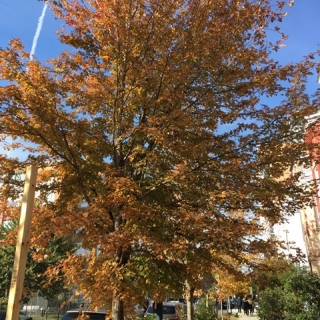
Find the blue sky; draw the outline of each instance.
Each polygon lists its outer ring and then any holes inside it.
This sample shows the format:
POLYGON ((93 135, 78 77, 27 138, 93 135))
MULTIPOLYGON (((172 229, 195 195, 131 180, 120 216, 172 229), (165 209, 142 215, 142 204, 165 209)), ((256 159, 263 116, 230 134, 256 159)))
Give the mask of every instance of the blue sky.
MULTIPOLYGON (((320 8, 320 0, 295 0, 294 4, 290 9, 288 6, 288 16, 284 18, 280 26, 289 37, 286 43, 286 47, 281 49, 275 57, 278 60, 282 63, 299 61, 305 55, 312 51, 317 50, 320 43, 320 28, 319 24, 320 8)), ((27 51, 31 51, 33 40, 42 11, 44 4, 42 1, 32 0, 1 0, 0 5, 0 47, 5 47, 11 38, 21 38, 27 51)), ((37 42, 36 53, 36 57, 42 61, 55 56, 62 50, 57 40, 56 31, 62 24, 60 20, 55 20, 51 11, 47 9, 44 19, 40 35, 37 42)), ((316 88, 316 81, 314 78, 315 83, 311 86, 316 88)))
MULTIPOLYGON (((320 28, 319 24, 320 8, 320 0, 295 0, 293 7, 287 7, 288 14, 278 26, 290 37, 286 42, 286 47, 282 48, 274 55, 274 59, 283 64, 300 61, 305 55, 318 49, 320 42, 320 28)), ((44 5, 44 1, 30 0, 0 0, 0 47, 6 47, 10 39, 15 38, 21 38, 26 51, 30 52, 40 17, 42 13, 44 5)), ((40 35, 38 39, 35 54, 36 58, 43 61, 56 56, 61 52, 62 48, 58 41, 56 30, 62 27, 63 22, 55 19, 51 11, 47 9, 44 17, 40 35)), ((309 93, 313 93, 320 85, 316 81, 316 75, 310 77, 307 86, 309 93)))
MULTIPOLYGON (((41 15, 44 3, 36 0, 1 0, 0 5, 0 47, 4 47, 8 45, 9 40, 13 38, 21 38, 27 52, 31 50, 33 39, 36 31, 39 18, 41 15)), ((36 55, 38 59, 45 60, 58 54, 60 50, 55 31, 57 29, 62 25, 62 22, 54 19, 53 13, 47 10, 44 19, 36 50, 36 55)))

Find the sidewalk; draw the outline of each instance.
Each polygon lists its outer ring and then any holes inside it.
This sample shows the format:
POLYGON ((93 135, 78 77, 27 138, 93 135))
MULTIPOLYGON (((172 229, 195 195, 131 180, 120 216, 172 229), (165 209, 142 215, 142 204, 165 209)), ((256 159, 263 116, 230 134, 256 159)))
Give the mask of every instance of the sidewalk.
MULTIPOLYGON (((256 320, 258 319, 257 312, 252 313, 254 314, 249 315, 245 315, 243 311, 241 312, 243 313, 238 313, 239 319, 242 320, 256 320)), ((233 314, 236 314, 234 311, 233 314)))
MULTIPOLYGON (((225 311, 227 310, 223 310, 223 319, 228 320, 233 319, 233 320, 237 319, 242 320, 258 320, 257 312, 252 313, 254 314, 249 315, 245 315, 243 311, 241 312, 243 313, 237 313, 235 309, 233 309, 231 314, 229 314, 225 311), (238 317, 235 317, 236 314, 238 314, 238 317)), ((222 320, 221 319, 221 315, 220 310, 218 314, 218 319, 222 320)))

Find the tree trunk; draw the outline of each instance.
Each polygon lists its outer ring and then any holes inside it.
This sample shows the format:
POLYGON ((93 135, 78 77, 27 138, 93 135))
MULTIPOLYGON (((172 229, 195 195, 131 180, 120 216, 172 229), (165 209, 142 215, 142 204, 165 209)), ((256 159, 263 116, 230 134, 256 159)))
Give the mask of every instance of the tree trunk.
MULTIPOLYGON (((115 292, 113 297, 112 306, 112 320, 124 320, 124 301, 120 299, 120 297, 119 292, 115 292)), ((125 247, 119 246, 116 253, 117 255, 117 263, 119 267, 123 266, 127 264, 130 258, 131 250, 130 246, 125 247)), ((120 208, 117 208, 113 211, 114 227, 115 232, 120 233, 123 222, 120 215, 120 208)))
POLYGON ((194 297, 194 293, 195 289, 189 285, 188 281, 186 281, 187 295, 186 293, 187 311, 187 320, 193 320, 194 316, 194 307, 193 303, 194 297))
POLYGON ((116 295, 113 299, 112 304, 112 320, 124 320, 124 304, 122 300, 117 296, 116 295))

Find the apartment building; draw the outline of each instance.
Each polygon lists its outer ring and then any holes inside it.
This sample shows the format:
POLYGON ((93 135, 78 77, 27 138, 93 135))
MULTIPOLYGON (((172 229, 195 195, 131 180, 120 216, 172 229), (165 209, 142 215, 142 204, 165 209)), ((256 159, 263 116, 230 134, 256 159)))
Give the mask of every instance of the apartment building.
MULTIPOLYGON (((314 205, 311 207, 307 207, 301 211, 301 222, 309 265, 311 271, 320 274, 320 150, 316 146, 313 150, 313 161, 310 160, 310 167, 302 169, 305 177, 303 178, 313 182, 313 187, 315 192, 314 201, 314 205)), ((307 118, 308 122, 305 139, 306 143, 317 145, 320 144, 320 112, 307 118)))
MULTIPOLYGON (((271 237, 284 242, 284 248, 283 250, 286 255, 294 254, 292 247, 298 247, 305 256, 307 261, 306 264, 312 272, 320 274, 320 148, 313 148, 313 160, 310 159, 310 166, 303 168, 295 166, 292 168, 296 172, 303 172, 303 177, 301 182, 309 184, 314 190, 314 205, 312 206, 303 208, 300 212, 296 212, 293 216, 289 217, 287 223, 270 227, 266 231, 270 237, 271 237)), ((320 112, 307 118, 308 122, 305 135, 305 142, 314 145, 320 144, 320 112)), ((292 174, 288 171, 284 175, 292 174)))

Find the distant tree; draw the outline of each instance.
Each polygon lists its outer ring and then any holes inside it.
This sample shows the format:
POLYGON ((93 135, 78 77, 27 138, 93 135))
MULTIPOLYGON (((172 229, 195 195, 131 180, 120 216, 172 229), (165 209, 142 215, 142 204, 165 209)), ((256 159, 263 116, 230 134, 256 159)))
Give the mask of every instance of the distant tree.
MULTIPOLYGON (((64 287, 63 274, 61 268, 59 268, 60 261, 66 258, 67 252, 73 253, 78 246, 75 242, 67 238, 58 238, 53 235, 49 240, 46 248, 36 247, 38 248, 30 247, 28 253, 23 292, 23 298, 26 303, 35 292, 39 292, 43 297, 49 299, 64 291, 64 287), (56 270, 55 278, 51 278, 49 270, 53 268, 56 270)), ((6 303, 8 298, 15 252, 15 240, 12 236, 12 231, 16 229, 17 225, 16 221, 12 221, 0 226, 0 293, 0 303, 6 303), (11 237, 11 240, 6 239, 7 235, 11 237)))
POLYGON ((300 268, 298 267, 293 269, 290 273, 286 273, 283 278, 282 282, 284 286, 285 298, 285 309, 288 315, 293 315, 298 320, 306 319, 307 320, 312 319, 319 318, 320 314, 320 275, 311 273, 307 268, 300 268))
POLYGON ((259 268, 254 269, 249 275, 250 279, 250 284, 253 288, 254 292, 258 293, 264 291, 266 288, 271 287, 280 286, 280 275, 290 270, 292 266, 292 262, 285 257, 281 256, 274 256, 270 257, 270 256, 263 259, 264 263, 259 263, 259 268))
POLYGON ((282 320, 285 315, 285 305, 283 297, 283 288, 280 286, 276 287, 270 287, 265 289, 260 295, 259 305, 258 309, 258 313, 259 319, 264 320, 270 320, 268 319, 277 320, 282 320))
POLYGON ((1 263, 0 272, 0 303, 2 304, 6 304, 7 302, 9 291, 12 272, 12 267, 13 267, 15 247, 12 245, 4 245, 2 240, 6 237, 7 233, 7 228, 6 228, 2 226, 0 228, 1 245, 0 250, 0 265, 1 263))
POLYGON ((6 183, 13 172, 22 172, 30 162, 41 168, 37 183, 39 193, 33 218, 32 246, 45 247, 52 234, 56 237, 78 235, 87 254, 81 256, 69 255, 62 264, 67 284, 77 285, 79 290, 99 306, 112 299, 112 319, 124 320, 124 304, 130 299, 140 299, 148 291, 159 300, 170 287, 179 291, 187 280, 192 292, 195 288, 195 281, 203 279, 206 267, 211 271, 214 265, 228 269, 243 264, 254 268, 251 256, 262 254, 276 255, 275 243, 260 236, 266 226, 283 221, 313 199, 313 190, 298 183, 299 173, 283 176, 284 172, 296 161, 302 164, 306 161, 304 140, 305 116, 318 111, 319 101, 307 95, 305 83, 316 66, 313 53, 298 63, 280 65, 274 58, 286 38, 278 26, 286 14, 285 1, 211 0, 53 0, 48 3, 58 19, 63 19, 68 26, 59 32, 60 40, 68 49, 46 63, 31 59, 19 39, 13 39, 8 47, 0 50, 0 117, 1 137, 9 150, 22 149, 29 155, 25 160, 13 159, 5 155, 0 156, 3 199, 18 200, 23 183, 6 183), (60 197, 53 203, 47 196, 54 193, 60 197), (268 38, 270 28, 274 30, 274 41, 268 38), (221 256, 230 256, 228 262, 221 256))
POLYGON ((214 299, 209 299, 206 297, 202 298, 200 298, 197 302, 196 310, 195 311, 195 315, 194 319, 197 320, 215 320, 217 319, 217 315, 215 311, 216 305, 216 303, 214 299))
POLYGON ((263 320, 272 319, 279 320, 286 316, 298 320, 313 320, 319 318, 320 314, 320 307, 319 303, 320 299, 320 275, 310 273, 306 268, 297 266, 292 266, 290 270, 277 275, 277 281, 275 281, 275 276, 272 285, 264 289, 260 294, 260 299, 258 311, 259 318, 263 320))

